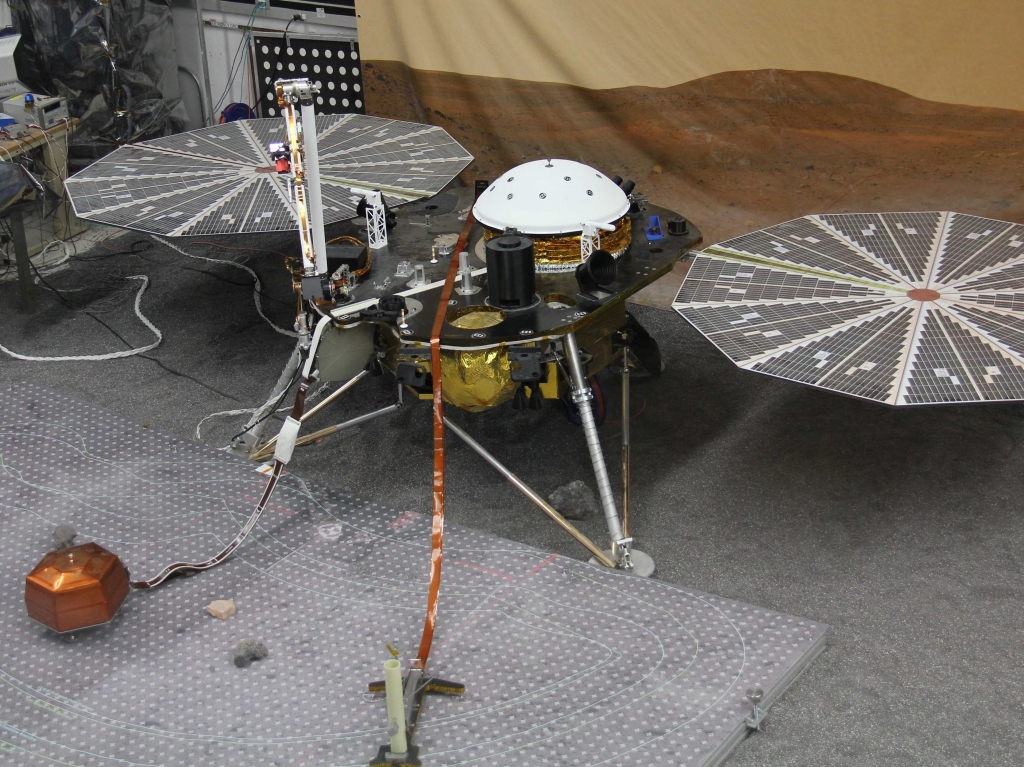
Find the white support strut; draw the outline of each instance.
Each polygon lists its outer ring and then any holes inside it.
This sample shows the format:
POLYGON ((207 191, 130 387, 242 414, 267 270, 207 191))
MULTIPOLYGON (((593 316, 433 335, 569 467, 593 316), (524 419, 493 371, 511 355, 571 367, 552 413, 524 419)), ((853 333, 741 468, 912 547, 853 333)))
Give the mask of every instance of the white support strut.
POLYGON ((581 235, 580 239, 581 249, 581 263, 586 261, 595 250, 600 249, 600 231, 614 231, 615 227, 608 224, 604 224, 592 221, 586 221, 581 223, 581 235))
POLYGON ((406 754, 408 749, 406 727, 404 694, 401 667, 400 662, 396 659, 389 659, 384 664, 386 701, 387 705, 388 719, 387 731, 390 738, 390 749, 392 754, 406 754))
POLYGON ((386 247, 388 243, 386 223, 386 215, 381 193, 375 190, 363 192, 366 202, 366 220, 369 248, 376 249, 386 247))

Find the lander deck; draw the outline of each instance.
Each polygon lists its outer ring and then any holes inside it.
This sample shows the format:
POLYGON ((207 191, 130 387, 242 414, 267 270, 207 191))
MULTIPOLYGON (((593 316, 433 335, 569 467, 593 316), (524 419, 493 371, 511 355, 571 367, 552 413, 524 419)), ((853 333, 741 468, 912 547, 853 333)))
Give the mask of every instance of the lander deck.
MULTIPOLYGON (((617 261, 616 281, 607 287, 608 297, 594 300, 582 295, 573 273, 537 273, 536 290, 540 302, 530 308, 506 312, 504 321, 489 328, 465 329, 445 323, 440 340, 447 347, 474 347, 502 343, 520 343, 577 331, 607 308, 622 305, 627 298, 672 270, 675 263, 701 240, 701 233, 690 221, 685 235, 675 236, 665 233, 663 239, 649 241, 645 232, 651 216, 659 216, 663 223, 678 214, 647 202, 632 218, 632 243, 617 261)), ((353 289, 353 302, 335 308, 331 314, 342 322, 356 319, 359 311, 371 306, 383 295, 407 295, 422 303, 423 310, 410 317, 402 335, 405 343, 427 342, 449 264, 449 257, 439 258, 436 264, 431 263, 431 246, 439 242, 454 245, 473 200, 473 189, 456 188, 431 199, 407 205, 396 211, 399 223, 389 234, 389 246, 372 252, 373 271, 353 289), (399 279, 394 276, 399 262, 424 265, 426 285, 409 288, 409 276, 399 279)), ((482 246, 483 227, 475 223, 468 239, 476 286, 486 286, 482 246)), ((486 290, 470 295, 452 294, 451 311, 477 306, 486 309, 486 290)), ((363 235, 357 222, 347 222, 328 234, 363 235)))

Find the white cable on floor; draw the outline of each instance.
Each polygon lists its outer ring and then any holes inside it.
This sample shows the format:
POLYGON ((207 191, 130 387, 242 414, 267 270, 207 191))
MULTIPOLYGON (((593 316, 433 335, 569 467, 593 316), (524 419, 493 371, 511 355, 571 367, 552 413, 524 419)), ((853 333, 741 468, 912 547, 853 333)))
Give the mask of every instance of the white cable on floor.
POLYGON ((136 296, 134 304, 134 310, 139 319, 151 330, 156 337, 156 341, 146 346, 106 354, 65 356, 49 356, 43 357, 23 355, 12 351, 1 345, 0 350, 15 359, 26 361, 55 361, 101 361, 124 358, 140 354, 156 348, 162 341, 162 333, 141 311, 141 299, 149 284, 149 278, 144 275, 134 275, 124 278, 130 280, 136 280, 141 282, 141 286, 136 296))
POLYGON ((70 260, 71 256, 69 252, 69 242, 64 240, 54 239, 48 243, 38 252, 34 258, 41 260, 50 249, 56 246, 61 248, 63 255, 60 259, 54 262, 43 264, 39 269, 44 269, 51 270, 66 263, 70 260))
MULTIPOLYGON (((261 406, 256 408, 248 408, 223 411, 212 413, 206 416, 197 424, 195 436, 198 441, 202 441, 201 432, 202 425, 208 420, 219 417, 228 417, 241 415, 261 414, 280 397, 274 395, 268 402, 261 406)), ((321 396, 331 386, 330 382, 324 384, 306 398, 306 403, 311 403, 321 396)), ((288 406, 280 407, 274 412, 282 412, 290 410, 292 406, 288 406)), ((220 449, 228 450, 230 445, 220 449)))
MULTIPOLYGON (((45 277, 65 269, 72 256, 69 252, 68 248, 70 240, 64 240, 54 239, 49 242, 37 253, 29 259, 31 266, 36 275, 32 277, 35 284, 40 284, 40 275, 45 277), (48 251, 55 247, 60 247, 63 255, 56 261, 45 263, 45 257, 48 251)), ((17 273, 10 268, 0 278, 0 282, 14 281, 18 279, 17 273)), ((13 267, 16 263, 15 257, 8 257, 13 267)))
MULTIPOLYGON (((262 409, 263 408, 246 408, 242 409, 229 410, 212 413, 204 417, 196 426, 195 435, 196 440, 202 441, 201 430, 202 425, 208 420, 219 417, 228 417, 242 415, 250 415, 262 409)), ((281 408, 280 410, 290 409, 290 405, 288 408, 281 408)))
POLYGON ((217 259, 191 254, 167 240, 157 235, 149 235, 155 240, 188 257, 213 263, 234 266, 245 270, 254 278, 254 302, 258 314, 277 332, 290 337, 297 337, 298 333, 278 326, 265 315, 262 308, 260 296, 261 290, 261 282, 256 272, 244 264, 228 259, 217 259))

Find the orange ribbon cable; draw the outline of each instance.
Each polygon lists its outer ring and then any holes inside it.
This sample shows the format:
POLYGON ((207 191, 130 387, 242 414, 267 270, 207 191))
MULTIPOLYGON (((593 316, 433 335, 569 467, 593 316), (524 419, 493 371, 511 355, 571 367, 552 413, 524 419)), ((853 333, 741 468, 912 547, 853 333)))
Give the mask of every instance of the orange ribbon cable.
MULTIPOLYGON (((153 578, 145 581, 131 581, 130 585, 136 589, 150 589, 161 584, 168 578, 178 572, 197 571, 209 569, 218 565, 224 561, 244 542, 256 525, 268 504, 284 470, 284 462, 277 460, 268 483, 257 505, 244 526, 230 543, 214 557, 202 562, 179 562, 169 565, 153 578)), ((291 414, 294 419, 301 421, 306 393, 312 381, 303 380, 299 387, 291 414)))
POLYGON ((433 390, 433 453, 434 457, 431 559, 427 611, 418 656, 419 669, 425 670, 431 648, 436 622, 441 573, 444 534, 445 442, 442 390, 440 335, 446 318, 458 268, 458 254, 465 250, 474 219, 470 209, 452 255, 447 276, 440 297, 430 337, 431 363, 433 390))

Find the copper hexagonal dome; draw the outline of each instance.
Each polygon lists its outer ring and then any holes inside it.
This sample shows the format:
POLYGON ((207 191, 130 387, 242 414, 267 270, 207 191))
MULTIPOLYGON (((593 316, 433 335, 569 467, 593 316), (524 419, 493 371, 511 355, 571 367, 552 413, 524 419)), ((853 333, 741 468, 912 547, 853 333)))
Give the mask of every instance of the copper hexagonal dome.
POLYGON ((93 542, 48 553, 26 578, 25 599, 29 617, 61 633, 109 622, 120 607, 129 592, 128 573, 118 557, 93 542))

